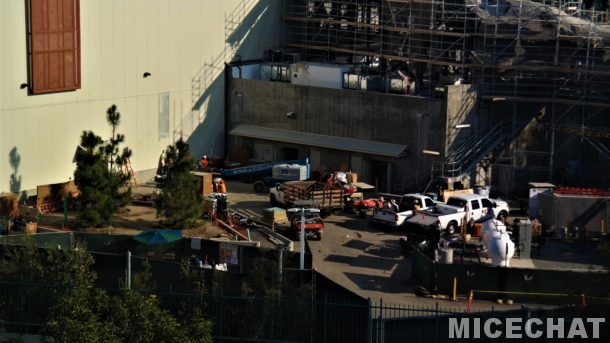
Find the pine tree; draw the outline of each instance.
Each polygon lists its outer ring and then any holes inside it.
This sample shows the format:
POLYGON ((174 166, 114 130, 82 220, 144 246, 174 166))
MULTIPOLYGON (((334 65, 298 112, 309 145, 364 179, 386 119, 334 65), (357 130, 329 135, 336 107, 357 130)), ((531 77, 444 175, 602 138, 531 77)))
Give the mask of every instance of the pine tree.
POLYGON ((105 143, 102 138, 91 131, 84 131, 81 137, 81 142, 76 157, 77 167, 75 173, 75 184, 79 187, 80 195, 76 204, 79 213, 76 224, 82 227, 103 227, 112 224, 112 217, 120 207, 127 204, 131 195, 131 190, 128 184, 130 176, 122 171, 127 160, 131 155, 131 149, 125 148, 119 153, 119 145, 125 141, 125 135, 115 133, 120 121, 120 115, 115 104, 107 110, 107 121, 112 127, 112 137, 105 143))
POLYGON ((202 207, 201 200, 198 190, 198 181, 195 176, 190 173, 193 163, 188 151, 188 145, 181 139, 167 149, 167 163, 168 167, 165 179, 160 185, 161 193, 156 204, 158 217, 162 218, 162 224, 167 227, 175 229, 183 229, 195 226, 197 221, 202 216, 202 207))

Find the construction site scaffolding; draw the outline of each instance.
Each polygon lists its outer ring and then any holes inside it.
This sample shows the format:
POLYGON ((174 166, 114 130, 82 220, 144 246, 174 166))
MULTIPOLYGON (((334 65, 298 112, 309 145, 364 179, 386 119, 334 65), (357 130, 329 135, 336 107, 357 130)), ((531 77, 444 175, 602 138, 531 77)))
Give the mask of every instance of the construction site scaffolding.
MULTIPOLYGON (((606 126, 593 127, 593 119, 610 113, 610 18, 607 1, 593 2, 554 0, 346 0, 327 1, 287 0, 284 5, 285 47, 299 53, 302 60, 344 64, 351 64, 359 74, 384 76, 387 81, 400 70, 414 77, 419 95, 433 96, 437 87, 459 83, 476 84, 481 102, 513 102, 514 116, 507 119, 514 133, 522 128, 527 121, 517 115, 519 103, 543 104, 550 115, 551 142, 548 151, 535 153, 548 156, 548 162, 540 163, 550 170, 549 179, 553 178, 553 155, 558 148, 555 141, 555 133, 572 129, 581 129, 581 135, 609 159, 610 151, 591 134, 585 134, 585 129, 606 134, 610 132, 606 126)), ((515 167, 517 151, 513 148, 510 162, 515 167)))

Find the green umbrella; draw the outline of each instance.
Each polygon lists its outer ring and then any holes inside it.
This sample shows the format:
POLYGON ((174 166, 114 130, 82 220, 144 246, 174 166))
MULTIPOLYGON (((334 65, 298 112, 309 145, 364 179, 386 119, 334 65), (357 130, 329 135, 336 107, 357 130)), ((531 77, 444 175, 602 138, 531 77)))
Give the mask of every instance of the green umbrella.
POLYGON ((180 230, 145 230, 134 236, 133 239, 141 243, 149 245, 153 245, 166 244, 174 242, 182 239, 182 235, 180 230))

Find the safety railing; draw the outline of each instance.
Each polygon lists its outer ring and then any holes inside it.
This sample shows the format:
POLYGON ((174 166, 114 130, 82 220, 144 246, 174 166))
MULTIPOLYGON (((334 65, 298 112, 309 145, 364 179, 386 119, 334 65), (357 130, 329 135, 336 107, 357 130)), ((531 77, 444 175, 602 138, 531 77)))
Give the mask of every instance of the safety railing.
POLYGON ((456 177, 468 172, 472 168, 480 161, 500 143, 509 136, 504 128, 508 125, 505 121, 500 121, 495 124, 487 123, 483 125, 478 129, 463 143, 449 154, 443 170, 444 176, 452 177, 456 177))

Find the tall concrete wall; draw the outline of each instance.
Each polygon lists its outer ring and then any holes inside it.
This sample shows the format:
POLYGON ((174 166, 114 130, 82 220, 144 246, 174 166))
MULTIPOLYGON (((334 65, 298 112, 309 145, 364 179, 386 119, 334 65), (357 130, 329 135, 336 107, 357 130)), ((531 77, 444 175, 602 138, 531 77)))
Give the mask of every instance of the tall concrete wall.
MULTIPOLYGON (((202 68, 225 48, 225 15, 243 2, 238 0, 80 0, 80 7, 82 87, 78 91, 32 96, 19 86, 27 82, 26 17, 25 2, 21 0, 2 0, 0 7, 0 191, 34 189, 36 185, 64 181, 71 177, 75 166, 72 161, 82 130, 91 130, 104 137, 108 136, 109 128, 105 120, 105 111, 112 103, 116 104, 123 116, 119 131, 127 135, 126 143, 134 152, 132 163, 136 170, 156 168, 160 150, 168 145, 192 115, 192 79, 201 73, 202 68), (159 130, 160 111, 168 114, 169 130, 159 130), (150 72, 153 76, 143 79, 143 72, 150 72)), ((259 58, 266 49, 277 45, 280 37, 278 8, 282 4, 277 0, 257 0, 241 26, 235 26, 229 39, 235 49, 225 56, 229 59, 240 53, 242 59, 259 58)), ((205 87, 193 134, 186 135, 195 154, 211 150, 222 156, 224 148, 224 82, 219 71, 205 87)))
MULTIPOLYGON (((230 99, 230 118, 232 126, 241 123, 281 129, 407 145, 407 156, 392 160, 392 188, 399 191, 403 180, 411 179, 417 167, 417 148, 444 151, 445 131, 444 100, 419 97, 347 90, 310 87, 266 81, 239 79, 233 78, 231 82, 230 99), (420 114, 425 114, 421 121, 421 144, 418 138, 420 114), (291 119, 286 117, 287 112, 295 112, 295 117, 291 119)), ((420 170, 428 170, 426 158, 420 155, 421 161, 420 170)))
POLYGON ((445 146, 445 154, 459 146, 470 134, 477 126, 479 121, 476 110, 477 100, 478 95, 476 85, 467 84, 461 85, 451 85, 446 87, 446 106, 447 112, 445 146), (457 125, 464 125, 469 124, 471 128, 456 128, 457 125))

